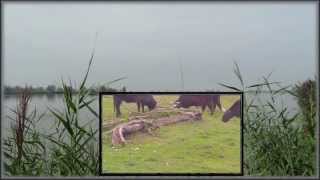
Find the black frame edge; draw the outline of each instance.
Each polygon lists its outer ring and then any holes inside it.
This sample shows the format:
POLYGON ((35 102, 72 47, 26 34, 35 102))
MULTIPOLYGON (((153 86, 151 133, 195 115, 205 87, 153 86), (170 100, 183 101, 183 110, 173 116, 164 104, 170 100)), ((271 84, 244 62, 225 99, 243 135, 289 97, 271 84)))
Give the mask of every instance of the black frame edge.
POLYGON ((223 91, 219 92, 201 91, 197 91, 191 92, 193 91, 184 92, 180 91, 172 92, 174 91, 167 92, 153 91, 145 92, 139 91, 141 92, 124 92, 118 91, 120 92, 99 92, 99 176, 105 177, 120 176, 138 176, 142 177, 153 176, 168 176, 172 177, 187 176, 199 177, 200 176, 232 176, 230 177, 240 176, 240 177, 244 176, 243 167, 243 113, 243 109, 244 93, 241 91, 223 91), (102 107, 101 109, 103 95, 115 95, 118 94, 141 94, 164 95, 170 95, 193 94, 212 94, 235 95, 240 95, 241 108, 240 131, 240 158, 241 162, 240 166, 240 173, 103 173, 102 170, 102 114, 102 107))

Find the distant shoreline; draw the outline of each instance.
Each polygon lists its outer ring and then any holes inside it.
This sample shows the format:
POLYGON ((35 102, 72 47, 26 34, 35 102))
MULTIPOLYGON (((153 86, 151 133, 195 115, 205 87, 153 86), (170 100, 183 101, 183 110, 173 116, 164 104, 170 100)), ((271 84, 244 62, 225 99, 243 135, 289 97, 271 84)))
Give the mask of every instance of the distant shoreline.
MULTIPOLYGON (((64 93, 62 92, 56 91, 58 92, 31 92, 32 95, 61 95, 64 93)), ((4 92, 4 95, 16 95, 20 94, 20 92, 4 92)), ((92 95, 98 95, 99 93, 99 91, 93 91, 88 94, 92 95)), ((268 93, 270 92, 266 90, 264 91, 259 91, 263 93, 268 93)), ((248 91, 245 93, 255 93, 255 91, 248 91)), ((102 91, 105 92, 115 92, 113 91, 102 91)), ((76 94, 78 92, 72 92, 72 94, 76 94)), ((150 94, 154 93, 152 92, 154 91, 150 91, 150 94)), ((157 92, 159 91, 155 91, 153 92, 157 92)), ((187 92, 191 92, 193 91, 189 91, 187 92)), ((212 91, 215 92, 217 91, 212 91)), ((130 92, 129 90, 128 92, 130 92)), ((178 91, 177 93, 179 93, 178 91)))
MULTIPOLYGON (((31 92, 31 95, 63 95, 63 92, 31 92)), ((18 95, 22 93, 19 92, 13 92, 7 93, 9 92, 4 92, 4 95, 18 95)), ((90 92, 90 95, 95 95, 99 94, 99 92, 90 92)), ((76 94, 78 92, 72 92, 72 94, 76 94)))
MULTIPOLYGON (((64 94, 64 90, 62 87, 58 87, 54 85, 50 85, 46 87, 31 87, 33 86, 27 87, 29 92, 33 95, 55 95, 64 94)), ((4 93, 4 95, 17 95, 21 93, 25 88, 26 87, 14 86, 5 86, 3 91, 4 93)), ((99 94, 100 91, 106 91, 110 92, 117 91, 116 89, 103 86, 98 86, 100 87, 90 88, 86 89, 88 90, 90 95, 95 95, 99 94)), ((71 90, 72 94, 76 94, 80 90, 69 87, 67 88, 72 88, 71 90)))

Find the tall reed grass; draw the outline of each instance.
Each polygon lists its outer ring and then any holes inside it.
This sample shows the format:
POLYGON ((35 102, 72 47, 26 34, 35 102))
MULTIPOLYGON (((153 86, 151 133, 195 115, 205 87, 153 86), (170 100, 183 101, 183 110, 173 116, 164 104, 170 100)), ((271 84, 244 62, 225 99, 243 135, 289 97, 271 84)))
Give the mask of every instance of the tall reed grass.
MULTIPOLYGON (((316 157, 315 146, 315 138, 310 134, 305 134, 300 122, 305 120, 306 116, 302 116, 300 112, 294 114, 290 113, 287 106, 281 107, 277 106, 281 100, 281 96, 289 94, 295 94, 289 90, 290 86, 284 87, 278 82, 270 82, 270 75, 262 77, 263 81, 250 85, 245 85, 245 81, 240 72, 239 66, 235 63, 234 73, 240 81, 241 87, 236 87, 220 83, 220 85, 233 90, 244 92, 244 114, 243 118, 244 124, 243 130, 244 134, 244 171, 245 175, 264 176, 315 176, 316 157)), ((310 109, 309 113, 314 114, 316 109, 310 109)), ((312 97, 311 101, 315 102, 315 97, 312 97)))
POLYGON ((43 155, 46 151, 43 143, 40 137, 40 133, 36 130, 35 125, 41 118, 43 114, 38 116, 36 109, 28 113, 29 108, 29 104, 31 100, 31 96, 29 88, 26 87, 20 91, 16 109, 10 109, 15 114, 14 117, 9 117, 12 121, 11 134, 4 140, 3 145, 4 161, 5 175, 41 175, 45 172, 43 171, 45 162, 43 155))
POLYGON ((90 92, 85 86, 94 55, 94 53, 92 53, 85 76, 75 94, 72 93, 73 88, 71 82, 69 86, 62 80, 64 100, 64 107, 63 111, 52 108, 48 108, 56 121, 56 132, 53 134, 40 134, 35 125, 43 116, 36 120, 36 113, 35 109, 30 115, 27 115, 27 110, 31 97, 30 93, 26 88, 22 93, 16 110, 12 110, 16 115, 10 118, 14 120, 12 129, 13 133, 4 141, 5 167, 5 175, 12 176, 16 175, 33 176, 83 176, 98 175, 99 165, 98 160, 99 154, 98 142, 96 135, 98 131, 98 127, 92 127, 90 123, 85 124, 81 124, 79 112, 86 109, 96 117, 90 121, 98 121, 98 115, 90 104, 96 100, 96 97, 90 98, 90 92), (50 145, 45 145, 48 140, 50 145))

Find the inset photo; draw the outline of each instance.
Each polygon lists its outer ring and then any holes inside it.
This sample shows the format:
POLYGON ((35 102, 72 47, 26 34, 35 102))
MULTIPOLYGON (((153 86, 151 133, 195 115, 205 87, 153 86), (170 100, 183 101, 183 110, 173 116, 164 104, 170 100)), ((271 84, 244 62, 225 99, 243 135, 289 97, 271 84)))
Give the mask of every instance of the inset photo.
POLYGON ((100 93, 100 145, 101 175, 120 174, 205 174, 242 175, 242 93, 237 93, 232 94, 202 93, 197 94, 190 93, 186 94, 172 93, 165 94, 163 93, 118 93, 113 94, 111 93, 100 93))

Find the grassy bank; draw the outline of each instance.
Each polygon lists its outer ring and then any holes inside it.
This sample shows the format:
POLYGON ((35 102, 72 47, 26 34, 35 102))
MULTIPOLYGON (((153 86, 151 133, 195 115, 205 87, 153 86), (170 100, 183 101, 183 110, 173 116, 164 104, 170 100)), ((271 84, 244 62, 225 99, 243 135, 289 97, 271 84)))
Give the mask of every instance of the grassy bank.
MULTIPOLYGON (((190 172, 197 173, 240 173, 240 118, 235 118, 228 123, 221 122, 222 113, 217 109, 213 116, 210 116, 208 112, 204 113, 202 122, 188 122, 180 123, 166 127, 162 127, 156 131, 156 136, 154 137, 144 133, 138 133, 129 137, 130 143, 124 147, 120 148, 111 148, 110 135, 103 135, 103 163, 102 167, 104 172, 142 173, 144 172, 157 173, 186 173, 190 172)), ((113 108, 112 98, 107 97, 103 99, 103 119, 107 121, 112 118, 113 108)), ((177 96, 154 96, 160 106, 164 107, 169 106, 171 102, 177 99, 177 96)), ((135 104, 124 102, 121 109, 125 120, 130 112, 137 111, 135 104)), ((222 103, 225 108, 230 107, 235 100, 239 99, 239 96, 222 96, 222 103)))

